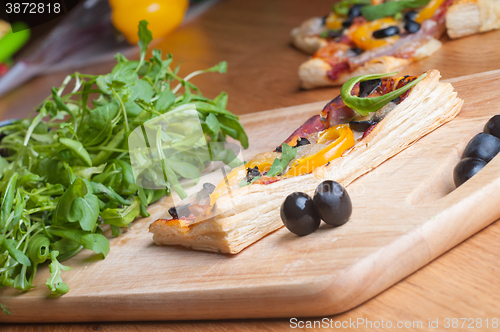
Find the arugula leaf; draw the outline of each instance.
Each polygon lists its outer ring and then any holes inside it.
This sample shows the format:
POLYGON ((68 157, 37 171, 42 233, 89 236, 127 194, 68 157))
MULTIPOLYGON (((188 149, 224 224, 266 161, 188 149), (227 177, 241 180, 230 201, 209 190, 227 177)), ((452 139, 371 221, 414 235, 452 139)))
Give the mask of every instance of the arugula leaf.
POLYGON ((62 271, 67 271, 71 270, 71 267, 65 266, 60 263, 57 259, 59 252, 57 251, 52 251, 50 254, 51 263, 49 265, 50 276, 46 282, 47 287, 51 290, 54 295, 61 295, 65 294, 70 290, 67 284, 62 281, 61 275, 62 271))
POLYGON ((77 178, 61 197, 54 212, 52 220, 54 225, 63 225, 69 222, 70 223, 78 222, 83 230, 90 231, 94 231, 99 213, 99 206, 97 197, 93 193, 92 187, 88 181, 81 178, 77 178))
POLYGON ((122 227, 126 227, 139 215, 140 211, 140 199, 136 196, 132 204, 126 206, 120 209, 117 208, 113 209, 107 209, 102 211, 100 215, 104 222, 105 223, 114 226, 122 227))
POLYGON ((341 95, 342 99, 347 106, 355 110, 359 114, 365 116, 380 109, 394 99, 398 97, 417 84, 427 76, 427 73, 422 74, 419 78, 407 84, 403 87, 379 97, 369 98, 361 98, 351 95, 351 92, 354 86, 359 82, 392 76, 398 72, 393 72, 391 73, 366 75, 352 78, 343 85, 341 89, 341 95))
POLYGON ((88 167, 92 167, 92 161, 88 152, 83 146, 82 143, 68 138, 60 138, 59 141, 62 145, 73 151, 76 156, 88 167))
POLYGON ((398 1, 390 1, 377 5, 369 6, 365 6, 361 8, 361 13, 368 21, 372 21, 378 19, 394 15, 406 9, 411 8, 416 8, 424 6, 428 4, 431 0, 400 0, 398 1))
POLYGON ((3 193, 0 214, 0 228, 4 228, 6 224, 8 216, 12 210, 16 187, 16 183, 19 176, 19 174, 17 173, 12 174, 3 191, 3 193))
POLYGON ((37 234, 31 238, 28 247, 27 254, 29 258, 32 262, 36 264, 40 264, 44 262, 48 259, 50 250, 50 239, 46 236, 42 234, 37 234))
POLYGON ((276 158, 273 163, 266 175, 270 177, 275 176, 283 172, 290 162, 295 158, 297 153, 297 149, 294 149, 289 145, 283 142, 282 147, 282 153, 281 158, 276 158))
POLYGON ((54 236, 57 236, 66 239, 71 240, 80 244, 86 249, 91 250, 96 253, 102 253, 104 257, 109 253, 110 248, 109 241, 102 234, 92 233, 80 230, 70 229, 66 229, 54 228, 52 227, 47 229, 48 233, 54 236))
POLYGON ((343 0, 341 1, 336 3, 333 7, 333 11, 339 15, 344 16, 348 15, 349 10, 351 5, 369 5, 371 4, 371 0, 343 0))
POLYGON ((5 239, 4 236, 0 236, 0 238, 3 238, 3 241, 0 240, 1 242, 0 247, 0 251, 2 251, 7 250, 12 258, 13 258, 22 265, 31 266, 31 263, 28 257, 21 251, 16 248, 16 243, 14 240, 10 239, 5 239))
POLYGON ((145 57, 148 47, 149 43, 153 40, 152 33, 147 28, 148 22, 145 20, 143 20, 139 22, 139 33, 138 31, 139 40, 138 44, 140 48, 141 52, 140 53, 140 61, 138 66, 137 67, 136 71, 139 70, 144 62, 145 57))

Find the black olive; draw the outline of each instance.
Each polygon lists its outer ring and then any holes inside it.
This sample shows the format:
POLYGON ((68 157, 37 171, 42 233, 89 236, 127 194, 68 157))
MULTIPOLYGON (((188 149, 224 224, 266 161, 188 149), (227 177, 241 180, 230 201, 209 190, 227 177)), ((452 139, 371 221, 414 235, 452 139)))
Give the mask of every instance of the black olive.
POLYGON ((246 181, 249 182, 254 178, 262 175, 259 170, 257 166, 253 167, 255 168, 247 168, 247 170, 246 181))
POLYGON ((340 37, 342 35, 343 31, 342 29, 337 29, 339 30, 328 30, 327 33, 327 38, 334 39, 340 37))
POLYGON ((352 25, 353 21, 352 18, 349 18, 345 20, 342 24, 342 25, 344 28, 348 28, 352 25))
POLYGON ((359 86, 359 92, 358 97, 363 98, 367 96, 372 93, 375 89, 381 85, 381 79, 374 79, 372 80, 362 81, 359 86))
POLYGON ((359 55, 363 53, 364 51, 363 49, 359 48, 352 48, 350 49, 348 50, 356 55, 359 55))
POLYGON ((189 209, 189 205, 191 204, 185 204, 187 205, 182 205, 177 207, 173 207, 169 208, 168 212, 172 217, 177 219, 181 217, 188 217, 192 214, 190 210, 189 209))
POLYGON ((201 199, 209 197, 209 196, 215 189, 215 185, 214 185, 210 183, 204 183, 202 188, 198 194, 198 197, 201 199))
POLYGON ((401 101, 401 96, 398 96, 398 97, 392 100, 391 102, 396 103, 394 104, 399 104, 401 101))
POLYGON ((348 16, 350 18, 354 18, 362 15, 361 11, 361 7, 362 9, 363 5, 354 5, 349 9, 348 16))
POLYGON ((404 16, 404 19, 407 21, 415 21, 417 14, 417 12, 415 11, 411 11, 407 12, 404 16))
POLYGON ((404 26, 405 30, 409 32, 410 33, 415 33, 419 31, 421 26, 420 24, 414 21, 409 20, 407 21, 406 21, 404 26))
POLYGON ((168 213, 173 217, 171 218, 178 219, 178 217, 177 212, 175 207, 171 207, 170 209, 169 207, 168 213))
POLYGON ((328 224, 335 226, 339 226, 345 224, 348 220, 352 213, 352 204, 349 196, 346 190, 338 182, 328 180, 323 182, 317 187, 313 200, 317 211, 320 217, 328 224))
POLYGON ((486 161, 476 158, 464 158, 455 166, 453 174, 455 186, 458 187, 461 185, 477 173, 486 165, 486 161))
POLYGON ((400 33, 399 28, 396 26, 391 26, 384 29, 381 29, 373 32, 373 38, 377 39, 381 39, 386 38, 391 36, 396 35, 400 33))
POLYGON ((480 133, 473 137, 467 145, 464 151, 462 158, 467 158, 469 157, 481 159, 488 162, 496 156, 500 150, 500 139, 494 136, 487 133, 480 133))
POLYGON ((323 15, 321 23, 322 25, 326 25, 327 18, 328 18, 330 14, 328 14, 324 16, 323 15))
POLYGON ((321 219, 316 211, 313 200, 311 197, 304 193, 299 192, 295 192, 287 196, 281 207, 280 214, 284 225, 293 233, 300 236, 308 235, 318 229, 320 224, 321 219))
POLYGON ((362 132, 364 133, 367 129, 378 122, 368 121, 351 121, 349 124, 350 129, 355 131, 358 132, 362 132))
POLYGON ((297 147, 306 145, 311 144, 309 140, 305 138, 299 137, 299 139, 297 141, 295 146, 293 147, 296 148, 297 148, 297 147))
POLYGON ((484 132, 492 135, 498 138, 500 138, 500 115, 496 115, 490 119, 486 124, 484 128, 484 132))
POLYGON ((281 145, 279 146, 275 149, 275 153, 276 152, 282 153, 282 146, 281 145))

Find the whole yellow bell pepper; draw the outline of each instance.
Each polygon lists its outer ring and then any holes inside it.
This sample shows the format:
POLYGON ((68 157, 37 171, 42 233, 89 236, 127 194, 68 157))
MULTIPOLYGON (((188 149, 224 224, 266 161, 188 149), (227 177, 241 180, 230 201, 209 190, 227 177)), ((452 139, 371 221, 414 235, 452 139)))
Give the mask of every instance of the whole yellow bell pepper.
POLYGON ((177 28, 181 23, 189 4, 189 0, 146 0, 142 1, 130 0, 108 0, 112 10, 111 19, 115 28, 123 34, 129 43, 134 44, 138 43, 137 26, 141 20, 147 20, 149 24, 148 29, 152 32, 153 38, 160 38, 165 36, 177 28))

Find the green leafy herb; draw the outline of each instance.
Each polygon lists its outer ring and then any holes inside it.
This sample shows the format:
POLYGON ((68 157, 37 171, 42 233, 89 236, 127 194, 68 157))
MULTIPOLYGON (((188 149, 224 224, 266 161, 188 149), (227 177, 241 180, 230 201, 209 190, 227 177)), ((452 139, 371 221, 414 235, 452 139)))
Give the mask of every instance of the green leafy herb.
POLYGON ((266 175, 272 177, 270 176, 275 176, 283 172, 290 162, 291 161, 295 158, 297 153, 297 149, 294 149, 289 145, 283 142, 282 147, 282 153, 281 158, 277 158, 274 160, 272 165, 266 175))
POLYGON ((349 107, 353 109, 359 114, 365 116, 380 109, 394 99, 398 97, 417 84, 427 76, 427 73, 422 74, 419 78, 407 84, 403 87, 379 97, 369 98, 362 98, 351 95, 351 92, 356 83, 369 80, 377 79, 390 76, 398 73, 393 71, 393 73, 381 74, 375 74, 355 77, 347 81, 341 88, 341 96, 345 104, 349 107))
POLYGON ((67 271, 71 270, 71 267, 65 266, 60 263, 57 259, 59 252, 57 251, 52 251, 50 254, 51 262, 49 266, 50 276, 46 282, 47 287, 55 294, 62 295, 68 292, 69 288, 67 284, 62 281, 61 275, 62 271, 67 271))
MULTIPOLYGON (((248 147, 248 138, 237 117, 226 109, 228 98, 224 91, 213 100, 203 96, 198 87, 189 81, 194 76, 210 72, 227 72, 227 63, 222 62, 208 69, 196 71, 184 78, 179 76, 179 66, 172 66, 172 55, 163 56, 161 50, 153 50, 151 59, 146 59, 148 45, 153 40, 145 20, 139 23, 140 60, 131 62, 119 53, 116 57, 117 63, 110 73, 103 75, 90 75, 75 73, 66 77, 61 85, 52 89, 50 94, 36 109, 35 117, 15 121, 10 125, 0 128, 1 147, 9 155, 0 159, 0 286, 14 287, 23 291, 31 289, 39 265, 49 263, 51 275, 46 284, 54 294, 65 294, 69 288, 61 279, 61 272, 70 269, 58 263, 74 256, 84 248, 106 257, 110 249, 109 241, 102 232, 110 227, 113 235, 119 235, 119 227, 127 227, 139 215, 148 216, 146 207, 170 192, 169 181, 181 193, 180 178, 197 178, 210 159, 195 149, 184 157, 166 158, 164 188, 155 190, 140 188, 135 181, 127 139, 133 130, 158 117, 189 104, 196 105, 194 118, 202 124, 202 138, 211 143, 226 142, 227 136, 238 139, 243 147, 248 147)), ((158 138, 161 144, 165 144, 164 133, 159 129, 158 138)), ((182 151, 193 142, 177 142, 182 151)), ((220 155, 232 163, 236 163, 230 155, 220 155)), ((158 164, 150 167, 163 167, 158 164)))
POLYGON ((371 4, 371 0, 343 0, 339 2, 338 2, 333 6, 333 10, 336 14, 344 16, 348 14, 350 7, 354 5, 369 5, 371 4))
POLYGON ((394 15, 406 9, 411 8, 416 8, 424 6, 428 4, 430 0, 400 0, 398 1, 390 1, 377 5, 369 6, 365 6, 361 8, 361 13, 368 21, 372 21, 378 19, 394 15))

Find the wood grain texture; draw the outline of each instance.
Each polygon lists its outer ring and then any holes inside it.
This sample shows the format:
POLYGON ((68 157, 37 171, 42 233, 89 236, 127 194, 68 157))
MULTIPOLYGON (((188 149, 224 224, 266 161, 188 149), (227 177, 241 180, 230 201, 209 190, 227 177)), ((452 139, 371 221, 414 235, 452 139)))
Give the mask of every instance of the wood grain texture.
MULTIPOLYGON (((338 90, 334 88, 305 91, 299 90, 296 67, 308 57, 288 46, 288 33, 290 29, 309 17, 322 14, 331 7, 331 1, 317 0, 277 0, 270 2, 263 0, 250 1, 236 0, 222 2, 199 19, 174 33, 161 44, 164 51, 173 52, 176 60, 184 60, 184 73, 224 60, 229 61, 229 74, 200 76, 195 81, 203 91, 209 91, 212 96, 225 89, 230 95, 229 107, 232 111, 240 114, 328 99, 337 94, 338 90), (202 42, 210 52, 197 52, 202 42), (268 13, 268 6, 276 9, 268 13)), ((424 320, 438 318, 441 322, 446 318, 455 317, 496 318, 500 309, 499 257, 500 247, 500 223, 495 223, 373 299, 347 312, 330 318, 340 321, 362 317, 374 320, 424 320)), ((500 48, 500 32, 497 31, 453 41, 444 38, 445 43, 442 49, 432 57, 409 67, 404 73, 415 74, 431 68, 438 68, 445 79, 500 68, 500 57, 496 54, 500 48)), ((1 327, 2 331, 176 331, 276 331, 291 330, 288 319, 217 321, 157 323, 23 324, 6 324, 1 327)), ((51 86, 60 84, 67 71, 37 78, 0 99, 0 115, 2 119, 26 116, 31 108, 49 94, 51 86)), ((111 63, 79 69, 84 73, 105 73, 112 67, 111 63)), ((488 104, 490 108, 498 110, 498 104, 488 104)), ((471 329, 457 328, 463 332, 471 329)))
MULTIPOLYGON (((12 289, 2 289, 2 303, 13 312, 13 316, 1 316, 0 321, 29 322, 159 320, 324 316, 349 310, 381 292, 496 220, 500 215, 500 197, 494 194, 500 189, 500 159, 496 158, 471 180, 450 193, 440 190, 442 197, 420 205, 419 192, 430 192, 436 189, 421 187, 422 183, 436 183, 438 187, 449 188, 453 166, 448 160, 458 160, 465 144, 495 112, 488 108, 489 104, 500 102, 500 96, 487 87, 500 78, 500 70, 455 80, 454 85, 460 97, 466 101, 461 113, 455 120, 430 134, 349 186, 348 190, 353 202, 353 214, 349 223, 335 229, 323 224, 317 232, 305 237, 297 237, 285 229, 281 229, 234 256, 193 251, 175 247, 159 247, 153 244, 147 226, 154 218, 165 217, 167 205, 161 202, 150 207, 152 217, 136 221, 126 233, 111 241, 111 252, 104 261, 98 261, 87 251, 66 262, 73 270, 63 274, 72 292, 58 298, 47 298, 48 290, 41 286, 23 295, 12 289)), ((265 151, 273 148, 310 115, 321 110, 320 104, 315 103, 240 117, 253 146, 265 151), (262 134, 272 132, 272 136, 262 134)), ((35 283, 41 285, 48 276, 47 267, 39 270, 35 283)))

